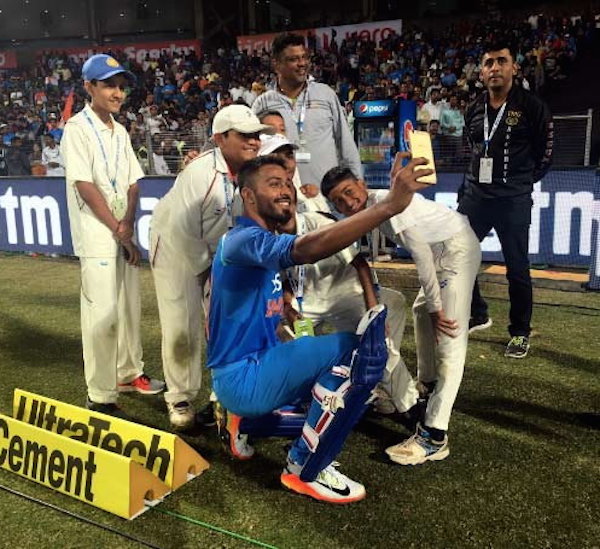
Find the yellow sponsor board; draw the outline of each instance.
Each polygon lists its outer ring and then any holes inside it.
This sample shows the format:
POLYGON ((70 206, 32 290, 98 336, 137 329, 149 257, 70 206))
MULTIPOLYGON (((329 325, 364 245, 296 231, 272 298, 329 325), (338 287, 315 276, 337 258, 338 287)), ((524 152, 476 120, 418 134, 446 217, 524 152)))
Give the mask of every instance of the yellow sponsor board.
POLYGON ((145 499, 152 503, 157 502, 170 492, 168 486, 139 464, 126 457, 70 439, 0 414, 0 468, 14 473, 82 501, 125 518, 132 519, 147 509, 145 499))
POLYGON ((129 458, 145 467, 174 490, 209 467, 208 462, 176 435, 149 427, 82 408, 15 388, 13 404, 13 415, 16 419, 37 427, 129 458))

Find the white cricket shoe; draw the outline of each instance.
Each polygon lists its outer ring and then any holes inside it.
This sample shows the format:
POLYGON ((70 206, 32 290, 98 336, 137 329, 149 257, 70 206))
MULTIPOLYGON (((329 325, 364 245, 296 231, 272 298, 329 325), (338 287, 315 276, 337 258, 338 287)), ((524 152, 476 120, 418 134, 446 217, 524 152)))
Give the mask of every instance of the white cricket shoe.
POLYGON ((386 452, 392 461, 404 465, 416 465, 421 464, 427 461, 436 461, 445 459, 449 454, 448 439, 447 435, 441 443, 433 440, 428 432, 418 424, 416 433, 403 442, 386 449, 386 452))
POLYGON ((303 467, 288 459, 286 466, 283 471, 280 478, 282 484, 288 489, 297 493, 311 497, 317 500, 335 504, 347 504, 362 500, 366 497, 365 487, 361 484, 352 480, 337 470, 338 463, 334 462, 320 472, 315 480, 310 482, 304 481, 299 477, 303 467))
POLYGON ((184 430, 189 429, 195 425, 195 412, 193 406, 188 401, 182 401, 177 403, 173 403, 167 402, 167 407, 169 415, 169 420, 172 427, 176 430, 184 430))

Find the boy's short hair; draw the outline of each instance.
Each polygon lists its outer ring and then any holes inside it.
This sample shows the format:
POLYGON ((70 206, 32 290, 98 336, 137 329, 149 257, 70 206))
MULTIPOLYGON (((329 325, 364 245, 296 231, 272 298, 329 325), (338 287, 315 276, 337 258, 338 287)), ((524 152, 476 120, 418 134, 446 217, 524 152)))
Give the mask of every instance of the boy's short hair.
POLYGON ((264 113, 259 116, 259 120, 264 123, 264 119, 269 116, 275 116, 281 118, 283 121, 284 119, 283 115, 280 112, 273 110, 272 111, 268 111, 264 113))
POLYGON ((321 184, 321 192, 327 199, 331 191, 339 184, 343 181, 350 179, 354 181, 358 181, 358 179, 350 169, 346 167, 333 167, 324 175, 321 184))

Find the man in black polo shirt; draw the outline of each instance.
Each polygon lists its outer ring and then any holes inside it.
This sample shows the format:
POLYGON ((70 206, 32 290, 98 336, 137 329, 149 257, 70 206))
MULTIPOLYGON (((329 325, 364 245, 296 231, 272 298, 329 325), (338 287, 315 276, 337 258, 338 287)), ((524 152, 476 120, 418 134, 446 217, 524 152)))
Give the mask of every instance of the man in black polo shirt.
MULTIPOLYGON (((514 81, 517 70, 514 53, 506 42, 487 47, 481 61, 481 77, 487 90, 467 108, 465 118, 467 135, 472 148, 472 157, 459 198, 459 211, 468 216, 473 229, 481 241, 493 227, 498 235, 506 264, 510 301, 510 339, 504 356, 523 359, 528 353, 533 299, 528 254, 529 230, 531 215, 533 185, 545 175, 550 167, 553 141, 552 119, 548 107, 538 98, 525 90, 514 81)), ((488 328, 492 323, 476 281, 473 293, 470 331, 488 328)))

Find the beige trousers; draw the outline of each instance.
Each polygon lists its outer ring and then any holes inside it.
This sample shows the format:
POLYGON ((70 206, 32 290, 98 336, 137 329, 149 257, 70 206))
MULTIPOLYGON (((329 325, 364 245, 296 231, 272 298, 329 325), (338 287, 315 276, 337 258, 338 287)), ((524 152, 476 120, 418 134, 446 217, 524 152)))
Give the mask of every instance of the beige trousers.
POLYGON ((459 327, 455 339, 439 333, 437 342, 422 288, 419 292, 413 305, 413 312, 417 359, 418 379, 424 383, 436 381, 435 389, 429 399, 424 423, 430 427, 447 431, 451 413, 462 380, 467 349, 472 289, 481 261, 481 251, 479 242, 470 226, 446 241, 433 246, 443 307, 446 317, 456 320, 459 327))
POLYGON ((131 381, 143 373, 142 349, 140 331, 141 312, 138 269, 127 264, 120 254, 117 258, 80 258, 81 272, 81 326, 85 377, 89 396, 92 401, 100 403, 115 403, 118 395, 117 384, 131 381))
POLYGON ((151 232, 151 264, 158 305, 162 336, 162 361, 167 390, 164 394, 165 401, 173 404, 184 401, 192 401, 197 395, 201 387, 202 369, 202 347, 205 335, 204 330, 205 311, 204 302, 209 285, 205 280, 201 280, 187 268, 182 258, 153 232, 151 232))

